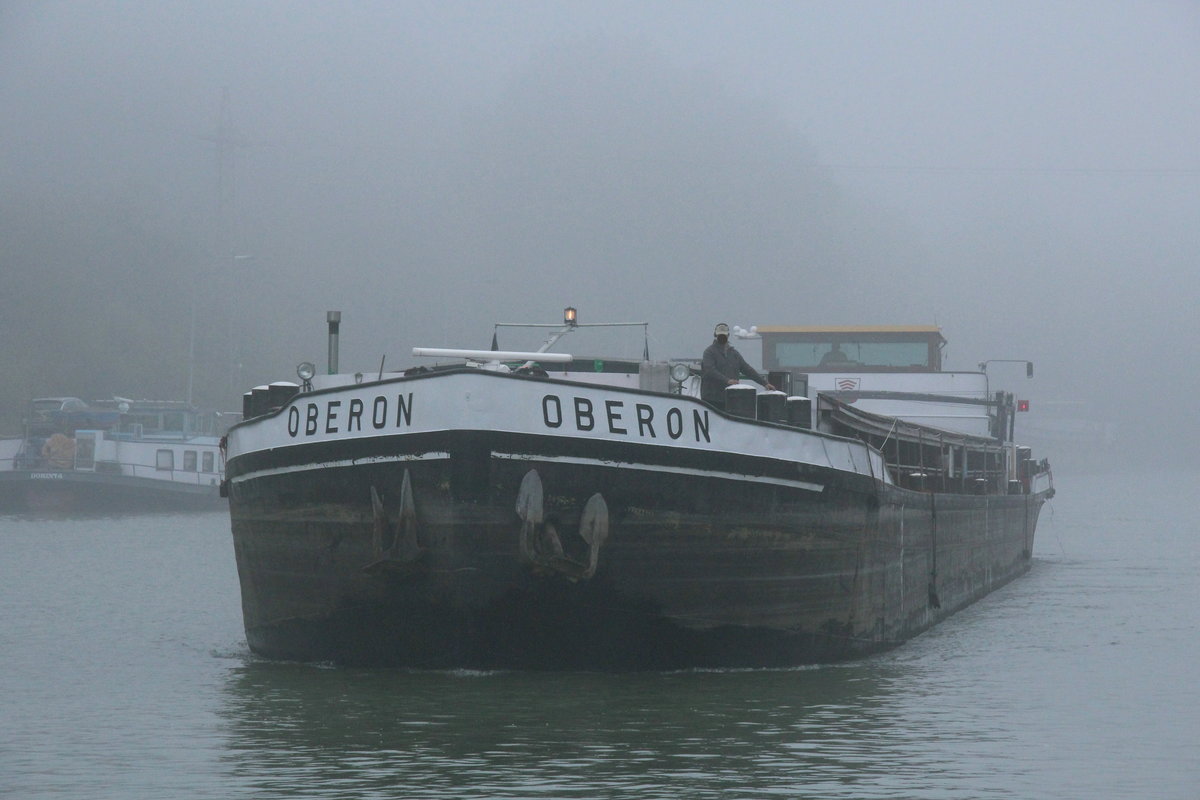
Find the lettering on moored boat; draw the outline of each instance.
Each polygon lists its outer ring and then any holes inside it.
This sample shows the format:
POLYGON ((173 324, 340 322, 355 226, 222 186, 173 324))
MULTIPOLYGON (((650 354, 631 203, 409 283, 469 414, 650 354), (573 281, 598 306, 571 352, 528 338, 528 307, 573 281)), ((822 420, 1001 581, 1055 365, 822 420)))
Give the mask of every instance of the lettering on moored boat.
MULTIPOLYGON (((343 400, 329 400, 323 404, 311 402, 304 404, 303 411, 299 405, 289 406, 287 414, 287 432, 291 438, 313 436, 320 432, 326 434, 361 432, 363 428, 363 419, 366 414, 366 405, 362 399, 351 398, 344 416, 341 411, 343 400)), ((384 395, 376 395, 371 402, 370 423, 374 429, 381 430, 388 425, 389 420, 394 420, 394 428, 411 427, 413 411, 413 393, 395 395, 394 399, 384 395), (390 412, 394 403, 395 412, 394 418, 390 412)))
MULTIPOLYGON (((596 430, 597 413, 601 413, 608 433, 623 437, 636 437, 644 439, 655 439, 659 436, 655 428, 656 416, 655 408, 647 403, 634 403, 631 409, 625 400, 605 400, 602 413, 598 411, 591 399, 576 396, 569 399, 569 416, 564 417, 562 397, 552 394, 545 394, 541 400, 543 423, 549 429, 560 429, 571 420, 577 432, 591 432, 596 430)), ((681 439, 685 433, 685 412, 680 407, 672 406, 665 413, 665 428, 667 436, 673 440, 681 439)), ((707 409, 702 410, 692 409, 692 428, 694 441, 711 443, 709 414, 707 409)))

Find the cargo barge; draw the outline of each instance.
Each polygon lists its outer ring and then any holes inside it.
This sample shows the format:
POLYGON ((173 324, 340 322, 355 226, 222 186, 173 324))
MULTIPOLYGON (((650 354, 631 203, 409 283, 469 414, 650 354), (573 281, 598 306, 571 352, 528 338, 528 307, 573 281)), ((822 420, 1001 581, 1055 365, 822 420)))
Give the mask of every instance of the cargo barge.
POLYGON ((985 363, 977 372, 942 371, 942 333, 935 327, 765 328, 742 333, 758 343, 773 392, 743 383, 728 387, 724 411, 701 401, 696 362, 587 357, 549 352, 554 341, 583 327, 572 310, 539 351, 437 351, 414 349, 441 362, 368 378, 336 370, 336 321, 330 313, 330 374, 317 376, 311 362, 301 366, 299 383, 277 383, 246 393, 243 421, 228 432, 226 480, 247 642, 265 658, 430 668, 600 669, 604 670, 790 666, 860 657, 899 645, 1028 570, 1040 508, 1054 493, 1049 464, 1011 440, 1016 403, 1010 392, 991 392, 985 363))

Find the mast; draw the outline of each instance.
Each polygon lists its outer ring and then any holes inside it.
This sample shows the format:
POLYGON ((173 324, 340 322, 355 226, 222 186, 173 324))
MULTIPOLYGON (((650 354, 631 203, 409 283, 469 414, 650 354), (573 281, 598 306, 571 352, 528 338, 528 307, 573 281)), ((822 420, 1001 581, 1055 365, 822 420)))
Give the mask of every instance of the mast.
MULTIPOLYGON (((214 144, 216 157, 215 217, 212 238, 216 243, 211 252, 215 263, 214 273, 217 277, 218 307, 222 309, 224 341, 220 351, 231 356, 228 364, 227 391, 229 396, 235 396, 241 367, 240 338, 235 330, 237 314, 233 304, 237 294, 236 272, 239 262, 254 258, 237 252, 239 233, 237 228, 236 159, 238 149, 252 148, 256 143, 236 135, 232 119, 229 86, 223 86, 216 130, 211 134, 202 134, 197 137, 214 144)), ((188 362, 194 361, 195 305, 196 286, 193 286, 192 354, 188 362)), ((194 368, 189 364, 188 397, 191 401, 194 368)))

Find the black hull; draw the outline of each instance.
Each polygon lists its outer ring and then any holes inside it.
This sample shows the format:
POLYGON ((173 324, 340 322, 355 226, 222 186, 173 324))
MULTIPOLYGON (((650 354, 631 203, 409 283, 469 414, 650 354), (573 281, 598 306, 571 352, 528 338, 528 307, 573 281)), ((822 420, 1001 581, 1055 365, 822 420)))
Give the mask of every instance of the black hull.
POLYGON ((391 458, 374 462, 366 451, 337 466, 314 467, 334 455, 315 446, 287 448, 229 464, 231 517, 248 643, 257 654, 280 659, 413 667, 644 669, 784 666, 855 658, 896 646, 1027 570, 1042 495, 972 496, 915 492, 835 469, 763 463, 713 451, 701 463, 682 463, 678 452, 643 449, 636 468, 615 451, 603 458, 574 458, 569 444, 526 436, 518 444, 492 432, 455 432, 431 437, 401 436, 372 440, 368 447, 391 458), (602 497, 605 536, 599 536, 593 495, 602 497), (521 507, 536 483, 539 514, 521 507))

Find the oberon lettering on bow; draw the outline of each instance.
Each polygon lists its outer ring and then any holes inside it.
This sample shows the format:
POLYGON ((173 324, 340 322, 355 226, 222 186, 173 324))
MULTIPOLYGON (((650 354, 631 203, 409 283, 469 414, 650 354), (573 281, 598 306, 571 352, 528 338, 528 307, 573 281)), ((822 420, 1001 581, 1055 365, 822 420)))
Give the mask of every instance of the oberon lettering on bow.
POLYGON ((544 426, 552 429, 571 428, 580 432, 593 432, 655 440, 661 436, 677 441, 687 434, 697 442, 710 442, 708 409, 689 409, 691 413, 673 405, 664 414, 648 403, 608 400, 598 404, 585 397, 573 397, 565 400, 554 394, 543 395, 541 406, 544 426))
POLYGON ((292 438, 322 434, 348 433, 391 428, 410 427, 412 423, 413 396, 411 392, 406 395, 398 395, 393 398, 380 394, 368 401, 358 398, 306 403, 289 407, 287 414, 287 431, 292 438))

